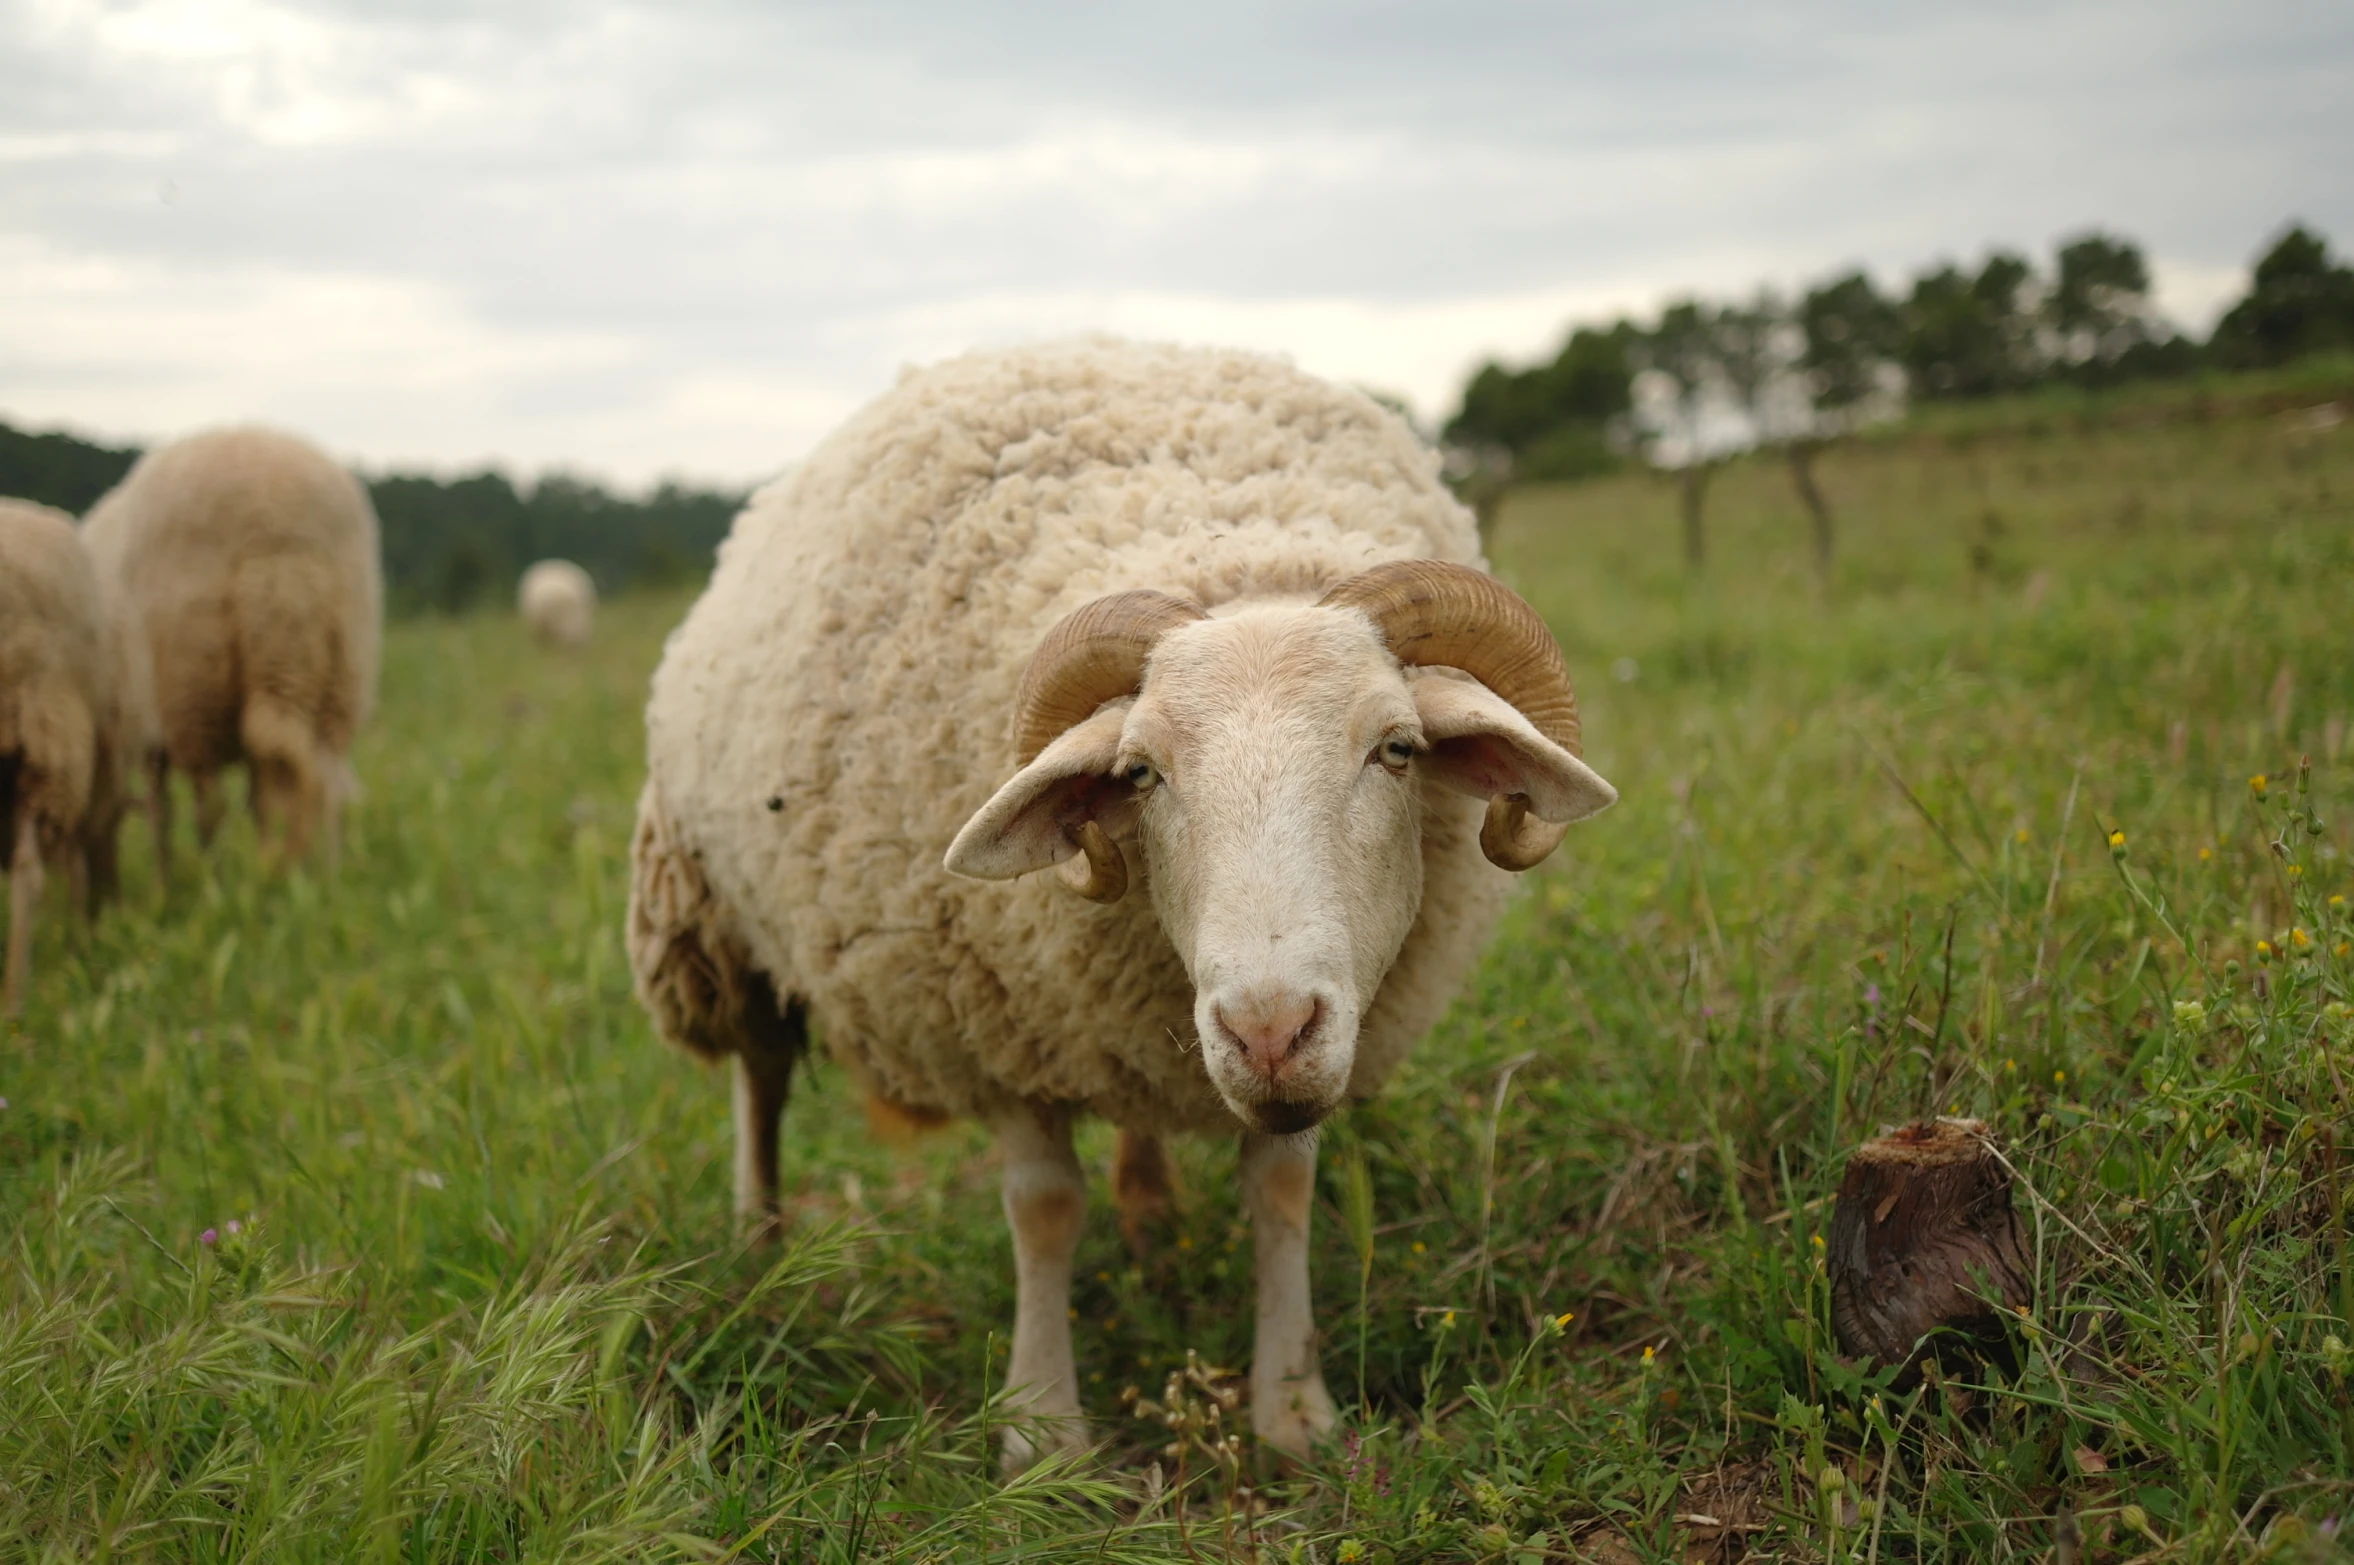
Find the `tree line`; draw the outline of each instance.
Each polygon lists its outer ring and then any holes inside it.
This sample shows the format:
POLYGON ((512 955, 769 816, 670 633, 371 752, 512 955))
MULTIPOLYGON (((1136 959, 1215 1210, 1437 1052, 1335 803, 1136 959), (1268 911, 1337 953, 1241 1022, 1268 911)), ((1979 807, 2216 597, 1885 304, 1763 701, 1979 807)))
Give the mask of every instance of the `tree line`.
MULTIPOLYGON (((1696 570, 1706 559, 1705 502, 1710 477, 1723 457, 1764 446, 1782 452, 1811 524, 1815 561, 1827 573, 1835 547, 1834 517, 1813 472, 1823 445, 1915 403, 1980 398, 2056 384, 2103 386, 2218 369, 2270 367, 2323 351, 2354 351, 2354 270, 2334 260, 2321 236, 2294 224, 2257 261, 2249 289, 2202 343, 2176 330, 2155 311, 2145 255, 2133 240, 2093 231, 2059 244, 2047 267, 1998 249, 1971 270, 1948 263, 1923 269, 1896 293, 1855 269, 1785 298, 1768 290, 1733 303, 1679 298, 1646 324, 1630 318, 1575 326, 1551 360, 1517 369, 1490 361, 1475 373, 1441 435, 1453 476, 1486 521, 1509 484, 1586 476, 1638 458, 1677 474, 1686 556, 1696 570)), ((457 612, 504 596, 530 561, 557 556, 583 564, 605 592, 699 579, 745 496, 671 482, 635 499, 573 475, 549 474, 524 484, 488 468, 456 479, 394 473, 366 479, 382 524, 387 593, 395 610, 457 612)), ((82 513, 126 472, 140 450, 0 426, 0 492, 82 513)))
MULTIPOLYGON (((666 482, 642 497, 623 496, 582 478, 555 473, 521 485, 497 469, 454 478, 389 473, 365 478, 380 521, 387 596, 396 612, 457 612, 510 595, 523 567, 540 558, 565 557, 587 568, 603 593, 698 580, 706 574, 744 494, 666 482)), ((30 433, 0 423, 0 495, 30 499, 80 515, 121 478, 140 454, 139 448, 99 445, 66 433, 30 433)))
POLYGON ((1823 444, 1920 402, 1981 398, 2057 384, 2099 387, 2218 369, 2267 368, 2320 352, 2354 350, 2354 271, 2334 260, 2321 236, 2292 224, 2258 258, 2248 290, 2202 343, 2176 329, 2154 309, 2147 258, 2133 240, 2094 230, 2061 243, 2044 269, 2015 252, 1994 250, 1973 270, 1945 262, 1919 271, 1904 290, 1888 293, 1858 268, 1787 297, 1765 289, 1746 300, 1722 303, 1687 297, 1667 304, 1654 320, 1574 326, 1552 360, 1517 369, 1489 361, 1473 375, 1442 433, 1453 475, 1486 520, 1510 483, 1583 477, 1638 457, 1678 475, 1685 555, 1696 571, 1706 560, 1705 499, 1711 473, 1724 456, 1765 446, 1783 452, 1810 524, 1816 565, 1827 574, 1834 550, 1834 518, 1813 471, 1823 444))

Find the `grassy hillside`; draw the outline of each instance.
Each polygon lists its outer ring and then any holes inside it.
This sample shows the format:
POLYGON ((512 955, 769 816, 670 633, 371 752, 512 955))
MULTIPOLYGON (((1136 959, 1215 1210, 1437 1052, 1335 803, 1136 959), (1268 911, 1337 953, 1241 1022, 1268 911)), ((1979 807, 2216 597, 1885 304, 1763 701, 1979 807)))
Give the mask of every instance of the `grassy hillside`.
POLYGON ((265 879, 242 827, 166 898, 129 841, 130 905, 84 936, 52 909, 28 1017, 0 1046, 0 1199, 16 1230, 0 1274, 0 1531, 24 1558, 505 1560, 526 1558, 1503 1560, 2043 1558, 2064 1532, 2087 1559, 2325 1557, 2354 1479, 2354 1275, 2345 1252, 2350 875, 2354 436, 2229 410, 2204 422, 1938 431, 1831 452, 1821 465, 1845 547, 1826 595, 1781 469, 1740 464, 1717 482, 1708 579, 1684 578, 1671 489, 1634 475, 1513 497, 1497 524, 1500 566, 1552 617, 1582 684, 1591 759, 1625 794, 1530 881, 1476 983, 1387 1097, 1327 1133, 1318 1266, 1329 1382, 1356 1417, 1320 1472, 1288 1479, 1120 1410, 1125 1385, 1158 1399, 1173 1368, 1245 1361, 1250 1272, 1225 1146, 1187 1148, 1180 1237, 1132 1260, 1101 1206, 1080 1260, 1079 1363, 1109 1448, 1101 1463, 998 1485, 986 1426, 1011 1314, 1011 1271, 985 1138, 965 1128, 901 1149, 871 1139, 838 1072, 820 1066, 790 1111, 787 1168, 802 1214, 784 1250, 741 1252, 730 1233, 723 1084, 656 1045, 630 997, 619 939, 644 681, 683 598, 623 599, 584 658, 535 652, 503 617, 396 625, 341 877, 265 879), (2013 1340, 2020 1374, 1900 1395, 1836 1356, 1819 1243, 1844 1151, 1879 1127, 1931 1111, 1985 1116, 2006 1138, 2039 1289, 2013 1340), (1370 1196, 1363 1252, 1346 1212, 1370 1196))

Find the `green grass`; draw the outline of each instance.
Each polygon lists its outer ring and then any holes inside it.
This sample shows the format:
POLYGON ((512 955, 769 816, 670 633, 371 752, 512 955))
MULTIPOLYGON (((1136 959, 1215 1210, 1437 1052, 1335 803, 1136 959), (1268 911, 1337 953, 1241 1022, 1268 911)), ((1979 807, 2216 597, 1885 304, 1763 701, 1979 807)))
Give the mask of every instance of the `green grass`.
POLYGON ((1329 1379, 1352 1424, 1318 1471, 1285 1477, 1215 1443, 1219 1381, 1171 1371, 1246 1360, 1250 1269, 1225 1145, 1183 1148, 1178 1238, 1133 1261, 1100 1203, 1080 1260, 1079 1356, 1105 1456, 1001 1485, 989 1432, 1012 1283, 986 1138, 961 1127, 904 1150, 872 1141, 838 1072, 820 1065, 790 1110, 787 1169, 801 1220, 781 1252, 734 1241, 722 1082, 658 1046, 631 998, 619 938, 645 679, 684 599, 621 601, 584 658, 536 652, 503 617, 396 624, 341 876, 266 878, 242 824, 166 900, 127 836, 129 904, 83 935, 51 904, 26 1020, 0 1043, 0 1558, 181 1560, 858 1559, 1678 1560, 1683 1558, 2036 1559, 2071 1525, 2087 1559, 2327 1558, 2354 1482, 2348 1070, 2347 815, 2354 802, 2354 431, 2298 435, 2260 407, 2194 421, 2038 419, 1859 442, 1822 462, 1844 529, 1837 581, 1819 590, 1781 469, 1737 463, 1714 486, 1709 578, 1685 580, 1670 488, 1635 475, 1513 497, 1496 554, 1557 625, 1583 687, 1591 758, 1625 795, 1531 881, 1465 999, 1383 1099, 1329 1129, 1317 1267, 1329 1379), (1932 1111, 1983 1115, 2005 1138, 2038 1279, 2016 1376, 1901 1395, 1835 1353, 1817 1244, 1845 1150, 1881 1127, 1932 1111), (1168 1406, 1180 1429, 1122 1414, 1125 1386, 1168 1406))

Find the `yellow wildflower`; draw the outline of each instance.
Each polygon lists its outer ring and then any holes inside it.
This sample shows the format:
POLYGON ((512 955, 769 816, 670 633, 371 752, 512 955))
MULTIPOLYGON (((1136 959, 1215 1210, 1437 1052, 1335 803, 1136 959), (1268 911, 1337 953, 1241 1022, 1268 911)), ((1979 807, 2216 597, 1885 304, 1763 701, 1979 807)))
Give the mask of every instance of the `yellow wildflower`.
POLYGON ((2126 845, 2126 835, 2122 829, 2114 830, 2109 834, 2108 841, 2109 847, 2118 848, 2126 845))
POLYGON ((2267 790, 2268 780, 2266 774, 2256 774, 2249 779, 2249 785, 2253 793, 2260 798, 2264 796, 2267 790))
POLYGON ((2301 927, 2291 929, 2290 942, 2297 949, 2303 949, 2311 944, 2310 938, 2301 927))
POLYGON ((2213 853, 2213 848, 2204 846, 2199 849, 2197 857, 2201 863, 2212 861, 2213 853))

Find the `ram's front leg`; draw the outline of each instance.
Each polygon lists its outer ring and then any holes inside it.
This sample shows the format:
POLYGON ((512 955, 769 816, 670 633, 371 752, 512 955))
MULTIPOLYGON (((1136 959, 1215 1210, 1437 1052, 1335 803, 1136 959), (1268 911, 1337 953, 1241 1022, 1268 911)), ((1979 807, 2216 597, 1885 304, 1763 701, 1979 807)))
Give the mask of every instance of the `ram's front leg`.
POLYGON ((1003 1157, 1003 1204, 1012 1233, 1016 1272, 1017 1302, 1006 1403, 1011 1419, 1005 1430, 1003 1454, 1008 1471, 1023 1468, 1047 1450, 1084 1448, 1088 1437, 1080 1411, 1069 1316, 1072 1267, 1085 1213, 1085 1180, 1072 1146, 1069 1113, 1056 1105, 1029 1105, 992 1122, 1003 1157))
POLYGON ((1313 1443, 1333 1428, 1336 1410, 1322 1377, 1309 1283, 1309 1221, 1313 1201, 1316 1148, 1313 1136, 1275 1136, 1247 1133, 1241 1142, 1240 1175, 1244 1201, 1252 1222, 1257 1270, 1257 1325, 1252 1372, 1253 1427, 1260 1439, 1295 1458, 1306 1458, 1313 1443))

